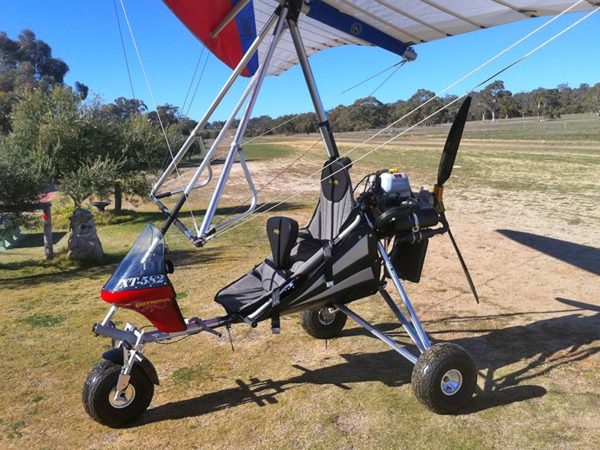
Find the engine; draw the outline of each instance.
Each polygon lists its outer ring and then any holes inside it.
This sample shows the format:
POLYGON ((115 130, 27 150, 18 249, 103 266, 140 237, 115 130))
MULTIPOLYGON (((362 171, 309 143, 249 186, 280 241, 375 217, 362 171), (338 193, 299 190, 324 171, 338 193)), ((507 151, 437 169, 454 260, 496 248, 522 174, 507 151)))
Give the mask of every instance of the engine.
POLYGON ((373 220, 374 227, 379 238, 391 243, 390 257, 400 277, 410 281, 419 282, 428 244, 428 237, 445 232, 445 227, 436 227, 440 222, 441 218, 438 212, 434 207, 434 198, 432 194, 423 188, 417 192, 413 192, 407 175, 395 169, 388 169, 379 171, 368 176, 363 193, 359 198, 369 207, 373 220))

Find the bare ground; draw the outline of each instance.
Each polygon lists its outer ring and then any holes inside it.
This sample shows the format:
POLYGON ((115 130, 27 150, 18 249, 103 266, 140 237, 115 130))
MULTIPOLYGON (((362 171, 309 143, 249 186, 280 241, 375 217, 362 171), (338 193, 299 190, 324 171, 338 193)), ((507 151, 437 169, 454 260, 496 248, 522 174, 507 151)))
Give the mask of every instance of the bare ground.
MULTIPOLYGON (((88 326, 105 311, 96 294, 108 273, 85 273, 72 277, 0 281, 3 315, 0 319, 3 351, 0 424, 0 448, 126 448, 142 446, 156 448, 600 448, 600 357, 600 234, 598 192, 598 144, 569 143, 560 152, 577 146, 575 156, 587 155, 593 159, 577 191, 561 192, 563 184, 578 181, 569 158, 549 176, 546 166, 538 168, 546 179, 544 186, 531 185, 539 176, 518 171, 532 166, 515 157, 510 165, 493 163, 497 150, 511 151, 500 142, 467 143, 461 161, 446 191, 448 215, 481 296, 481 305, 474 304, 448 238, 438 237, 432 240, 421 284, 406 287, 434 341, 454 341, 472 352, 479 369, 478 393, 466 411, 458 416, 436 416, 418 405, 410 389, 411 365, 351 322, 340 337, 327 343, 313 340, 303 333, 296 316, 284 317, 282 336, 270 336, 268 324, 233 329, 234 353, 227 341, 201 335, 166 348, 147 348, 161 379, 150 411, 128 430, 109 430, 89 420, 80 404, 80 385, 105 344, 91 336, 88 326), (23 317, 40 309, 65 319, 56 326, 40 329, 25 324, 23 317), (490 178, 484 168, 471 176, 467 169, 480 163, 481 157, 494 173, 494 179, 522 182, 531 188, 512 189, 498 184, 486 185, 490 178)), ((185 315, 221 313, 211 299, 217 288, 241 274, 267 252, 262 226, 244 226, 232 245, 216 241, 203 250, 205 257, 184 253, 174 279, 185 315)), ((306 221, 312 209, 304 207, 317 197, 316 183, 307 176, 320 169, 319 149, 315 148, 292 174, 277 179, 260 193, 265 202, 298 202, 301 206, 284 213, 306 221), (305 189, 301 195, 288 199, 297 189, 305 189)), ((357 311, 401 341, 408 340, 379 298, 354 303, 357 311)), ((257 187, 265 185, 290 159, 251 163, 257 187)), ((227 197, 233 203, 246 196, 238 167, 227 197)), ((413 185, 425 184, 435 172, 428 167, 417 169, 413 185)), ((367 159, 354 169, 355 176, 379 162, 367 159)), ((312 142, 291 139, 280 143, 305 148, 312 142)), ((438 159, 440 140, 434 139, 423 149, 436 148, 432 161, 438 159)), ((401 148, 394 150, 394 158, 410 160, 401 148)), ((100 230, 105 240, 113 229, 100 230)))

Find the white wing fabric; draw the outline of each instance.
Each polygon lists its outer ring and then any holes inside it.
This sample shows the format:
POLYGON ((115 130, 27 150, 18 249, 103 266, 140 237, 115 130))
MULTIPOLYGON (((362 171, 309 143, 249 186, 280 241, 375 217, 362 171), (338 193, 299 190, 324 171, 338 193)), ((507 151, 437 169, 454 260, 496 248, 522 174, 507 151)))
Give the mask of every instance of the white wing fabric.
MULTIPOLYGON (((325 48, 351 44, 380 46, 401 55, 408 46, 539 16, 557 15, 571 7, 570 12, 588 11, 600 5, 600 1, 551 0, 328 0, 305 0, 303 11, 298 22, 308 55, 313 54, 325 48)), ((183 23, 217 56, 234 68, 244 52, 279 4, 278 0, 251 0, 220 34, 213 39, 210 34, 239 0, 164 0, 183 23)), ((287 33, 281 39, 268 73, 276 76, 296 64, 297 60, 291 39, 287 33)), ((258 55, 243 75, 253 75, 264 56, 270 39, 266 39, 259 49, 258 55)))

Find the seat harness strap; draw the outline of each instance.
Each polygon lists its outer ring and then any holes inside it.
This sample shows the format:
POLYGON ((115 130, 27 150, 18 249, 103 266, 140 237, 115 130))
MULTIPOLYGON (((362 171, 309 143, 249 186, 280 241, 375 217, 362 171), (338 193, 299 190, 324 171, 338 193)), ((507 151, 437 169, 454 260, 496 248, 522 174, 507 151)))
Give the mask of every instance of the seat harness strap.
POLYGON ((327 288, 334 287, 333 264, 333 241, 329 241, 324 244, 322 248, 324 257, 324 276, 327 288))
POLYGON ((330 229, 329 242, 323 244, 324 262, 324 275, 327 288, 333 287, 335 283, 333 273, 333 241, 335 236, 334 229, 336 208, 335 207, 335 191, 336 181, 334 175, 334 167, 331 165, 336 158, 335 157, 330 159, 330 164, 328 168, 330 172, 328 176, 329 186, 331 190, 330 195, 331 208, 330 213, 330 229))
POLYGON ((271 329, 273 334, 280 334, 281 329, 280 324, 280 299, 279 286, 273 290, 271 295, 272 301, 271 324, 271 329))

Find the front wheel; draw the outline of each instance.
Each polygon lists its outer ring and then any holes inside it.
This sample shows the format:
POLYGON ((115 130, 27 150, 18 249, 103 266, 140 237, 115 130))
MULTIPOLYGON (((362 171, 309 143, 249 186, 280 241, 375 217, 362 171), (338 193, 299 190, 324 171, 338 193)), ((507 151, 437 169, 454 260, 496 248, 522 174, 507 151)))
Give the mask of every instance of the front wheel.
POLYGON ((83 390, 83 401, 86 412, 97 422, 114 428, 122 426, 139 417, 148 407, 152 399, 154 391, 154 385, 136 364, 132 369, 128 387, 120 395, 116 397, 116 386, 121 369, 120 365, 113 362, 104 360, 91 371, 86 380, 83 390))
POLYGON ((448 414, 456 412, 470 400, 475 390, 477 381, 477 371, 474 361, 467 351, 455 344, 449 343, 441 343, 431 347, 419 357, 412 373, 412 386, 417 399, 429 409, 437 414, 448 414))
POLYGON ((305 331, 312 337, 320 339, 329 339, 338 336, 344 327, 347 319, 346 315, 334 307, 324 307, 322 308, 310 309, 301 312, 301 324, 305 331))

